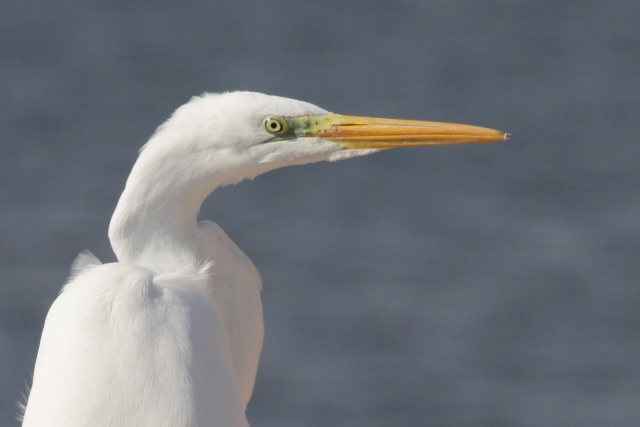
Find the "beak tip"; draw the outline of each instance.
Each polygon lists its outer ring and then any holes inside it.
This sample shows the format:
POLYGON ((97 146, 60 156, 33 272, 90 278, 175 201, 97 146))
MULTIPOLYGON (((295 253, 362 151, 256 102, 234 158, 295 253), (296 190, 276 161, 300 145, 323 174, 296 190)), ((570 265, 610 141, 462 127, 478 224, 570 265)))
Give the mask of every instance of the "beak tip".
POLYGON ((503 140, 507 140, 511 138, 511 134, 509 133, 504 133, 503 138, 503 140))

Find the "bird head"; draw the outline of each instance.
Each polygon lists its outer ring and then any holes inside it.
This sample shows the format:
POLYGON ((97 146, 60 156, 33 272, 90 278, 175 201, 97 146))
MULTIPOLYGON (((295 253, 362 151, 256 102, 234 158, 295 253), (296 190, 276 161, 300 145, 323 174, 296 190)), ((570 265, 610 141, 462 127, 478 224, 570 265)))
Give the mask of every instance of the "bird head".
POLYGON ((496 141, 507 139, 509 135, 498 131, 474 126, 422 121, 387 119, 337 115, 305 102, 251 92, 231 92, 219 94, 207 94, 197 97, 176 110, 170 119, 162 125, 144 148, 163 151, 171 155, 173 159, 189 157, 192 169, 205 170, 211 168, 226 177, 218 185, 233 183, 279 167, 327 160, 332 161, 369 154, 383 149, 412 146, 437 145, 496 141))

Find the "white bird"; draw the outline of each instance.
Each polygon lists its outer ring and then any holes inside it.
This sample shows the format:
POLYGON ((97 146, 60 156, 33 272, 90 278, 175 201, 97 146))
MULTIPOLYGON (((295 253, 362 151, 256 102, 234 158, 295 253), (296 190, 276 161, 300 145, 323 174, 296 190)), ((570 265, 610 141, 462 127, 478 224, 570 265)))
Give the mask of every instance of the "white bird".
POLYGON ((260 277, 254 265, 213 221, 197 222, 197 215, 205 198, 218 187, 234 183, 280 167, 326 160, 335 161, 394 147, 495 141, 509 138, 499 131, 464 125, 335 115, 309 103, 251 92, 203 94, 182 106, 159 128, 142 149, 109 225, 109 239, 119 262, 102 264, 92 254, 81 254, 72 267, 72 275, 49 311, 44 327, 23 422, 23 427, 113 427, 117 426, 224 427, 249 426, 244 413, 253 390, 263 338, 263 325, 260 277))

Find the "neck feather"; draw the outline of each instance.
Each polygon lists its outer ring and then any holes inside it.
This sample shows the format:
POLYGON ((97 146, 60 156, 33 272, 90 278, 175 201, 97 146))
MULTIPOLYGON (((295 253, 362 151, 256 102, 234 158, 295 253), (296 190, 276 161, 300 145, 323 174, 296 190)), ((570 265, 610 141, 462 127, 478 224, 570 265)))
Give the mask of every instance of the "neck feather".
POLYGON ((119 261, 134 262, 138 260, 148 251, 183 250, 187 251, 191 248, 198 229, 197 216, 204 199, 221 183, 214 174, 208 173, 187 161, 180 162, 173 156, 164 156, 160 153, 147 149, 142 152, 127 181, 126 187, 118 203, 109 227, 109 236, 112 247, 119 261))

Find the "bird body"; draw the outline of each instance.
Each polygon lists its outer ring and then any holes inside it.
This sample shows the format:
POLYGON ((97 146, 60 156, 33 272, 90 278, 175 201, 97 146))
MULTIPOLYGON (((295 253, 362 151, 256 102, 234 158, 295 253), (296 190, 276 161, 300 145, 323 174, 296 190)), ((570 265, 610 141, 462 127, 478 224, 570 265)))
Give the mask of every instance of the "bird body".
POLYGON ((338 116, 305 102, 247 92, 197 96, 180 108, 155 133, 141 151, 111 220, 109 238, 119 262, 103 264, 90 254, 81 254, 72 269, 72 275, 47 314, 23 422, 23 427, 113 427, 118 426, 225 427, 248 426, 245 413, 254 385, 264 333, 259 274, 247 256, 211 221, 197 222, 197 216, 204 199, 215 189, 283 166, 354 157, 397 146, 489 141, 507 138, 504 133, 470 126, 338 116))
POLYGON ((244 416, 245 407, 226 333, 224 315, 208 292, 208 274, 205 267, 185 266, 173 273, 159 274, 131 263, 98 264, 82 268, 52 305, 44 330, 34 374, 34 383, 24 421, 24 426, 237 426, 248 425, 244 416))

